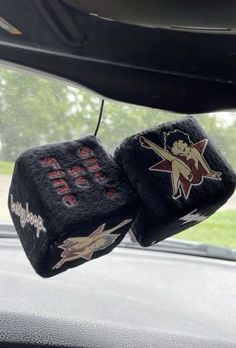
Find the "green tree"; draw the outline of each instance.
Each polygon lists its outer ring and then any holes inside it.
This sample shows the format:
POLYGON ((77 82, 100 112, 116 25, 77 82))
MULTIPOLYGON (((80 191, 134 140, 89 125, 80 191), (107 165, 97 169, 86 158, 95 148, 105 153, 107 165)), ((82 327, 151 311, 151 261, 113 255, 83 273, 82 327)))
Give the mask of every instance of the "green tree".
POLYGON ((63 82, 41 78, 36 75, 23 72, 18 72, 4 69, 0 69, 0 111, 1 115, 0 120, 0 158, 3 160, 14 161, 17 155, 27 148, 49 142, 61 141, 76 138, 86 134, 95 127, 96 121, 95 114, 98 114, 99 104, 99 99, 92 96, 88 93, 69 86, 63 82))
MULTIPOLYGON (((29 72, 0 68, 0 160, 14 161, 17 156, 27 148, 43 144, 79 138, 88 134, 93 134, 97 121, 101 100, 94 94, 86 90, 71 86, 63 81, 56 79, 51 79, 29 72)), ((98 136, 111 153, 124 138, 144 129, 156 126, 161 123, 178 119, 181 115, 169 112, 106 100, 103 117, 98 136)), ((231 119, 222 118, 216 113, 196 116, 203 127, 232 165, 236 168, 235 146, 236 142, 236 118, 231 115, 231 119)))

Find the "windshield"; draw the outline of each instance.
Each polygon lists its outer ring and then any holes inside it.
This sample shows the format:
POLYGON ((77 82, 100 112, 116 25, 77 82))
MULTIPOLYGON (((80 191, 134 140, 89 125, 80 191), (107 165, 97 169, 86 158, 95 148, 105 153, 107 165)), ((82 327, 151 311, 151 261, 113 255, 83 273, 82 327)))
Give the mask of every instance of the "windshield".
MULTIPOLYGON (((7 198, 15 159, 23 151, 28 148, 44 144, 76 139, 89 134, 93 134, 96 127, 101 101, 97 95, 87 90, 71 85, 67 82, 31 72, 7 67, 1 64, 0 69, 0 192, 0 223, 12 223, 7 206, 7 198)), ((112 153, 117 145, 126 137, 144 129, 156 126, 167 121, 172 121, 186 115, 176 114, 164 111, 105 100, 103 118, 99 129, 98 136, 108 151, 112 153)), ((235 249, 236 245, 236 195, 234 195, 220 210, 207 220, 173 237, 173 239, 192 241, 235 249)), ((236 113, 230 112, 220 112, 195 116, 235 170, 236 166, 236 113)))

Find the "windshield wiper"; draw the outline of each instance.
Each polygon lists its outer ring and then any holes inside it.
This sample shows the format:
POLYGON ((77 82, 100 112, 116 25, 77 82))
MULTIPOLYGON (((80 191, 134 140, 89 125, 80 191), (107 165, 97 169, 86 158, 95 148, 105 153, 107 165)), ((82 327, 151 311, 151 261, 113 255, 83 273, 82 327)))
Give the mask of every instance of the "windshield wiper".
MULTIPOLYGON (((223 247, 221 247, 205 244, 194 242, 182 240, 168 239, 152 246, 145 248, 144 250, 156 251, 174 253, 179 254, 192 255, 196 256, 212 258, 228 260, 232 261, 236 261, 236 250, 223 247)), ((120 247, 127 247, 137 249, 143 248, 136 242, 130 241, 129 237, 126 237, 120 245, 120 247)))

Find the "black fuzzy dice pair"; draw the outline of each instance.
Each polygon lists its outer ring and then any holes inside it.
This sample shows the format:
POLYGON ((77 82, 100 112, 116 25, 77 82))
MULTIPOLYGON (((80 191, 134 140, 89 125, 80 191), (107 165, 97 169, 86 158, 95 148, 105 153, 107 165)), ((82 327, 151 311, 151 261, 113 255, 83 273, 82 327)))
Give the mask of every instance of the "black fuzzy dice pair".
POLYGON ((9 195, 9 207, 13 221, 27 256, 38 274, 45 277, 49 277, 109 252, 120 243, 132 224, 132 229, 139 243, 144 246, 148 246, 179 232, 205 219, 226 202, 235 189, 235 175, 229 165, 208 139, 206 135, 195 119, 191 117, 186 117, 176 122, 164 124, 126 139, 116 151, 114 159, 106 153, 97 139, 92 136, 76 141, 44 146, 26 151, 17 159, 9 195))

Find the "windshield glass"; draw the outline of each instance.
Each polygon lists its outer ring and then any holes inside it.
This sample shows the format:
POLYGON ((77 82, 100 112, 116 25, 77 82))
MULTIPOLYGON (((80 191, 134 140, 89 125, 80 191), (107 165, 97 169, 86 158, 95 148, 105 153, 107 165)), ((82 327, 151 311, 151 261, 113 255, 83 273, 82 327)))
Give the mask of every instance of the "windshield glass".
MULTIPOLYGON (((93 134, 96 127, 101 101, 97 95, 87 90, 71 85, 67 82, 48 77, 43 75, 8 67, 1 65, 0 70, 0 210, 0 223, 11 222, 7 206, 7 198, 15 159, 25 149, 43 144, 76 139, 89 134, 93 134)), ((167 121, 172 121, 186 115, 176 114, 164 111, 105 100, 102 122, 99 129, 98 136, 108 151, 112 153, 117 145, 126 137, 144 129, 156 126, 167 121)), ((232 249, 236 247, 236 194, 221 209, 206 221, 175 236, 173 238, 227 247, 232 249)), ((236 113, 230 112, 220 112, 195 116, 209 136, 213 140, 232 166, 236 171, 236 113)))

